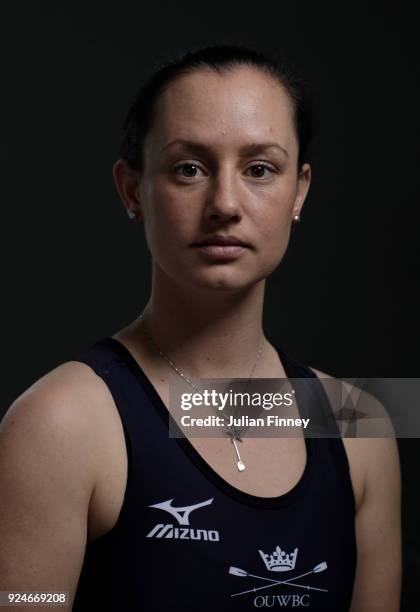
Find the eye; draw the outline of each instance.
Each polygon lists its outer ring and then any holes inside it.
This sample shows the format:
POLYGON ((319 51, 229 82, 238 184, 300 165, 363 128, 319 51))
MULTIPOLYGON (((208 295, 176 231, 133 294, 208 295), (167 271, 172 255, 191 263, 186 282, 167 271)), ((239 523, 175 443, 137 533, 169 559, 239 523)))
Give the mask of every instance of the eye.
POLYGON ((175 173, 183 178, 195 178, 197 175, 197 170, 201 170, 197 164, 189 162, 190 163, 184 163, 180 164, 177 166, 175 166, 175 173))
POLYGON ((247 169, 252 171, 252 176, 255 178, 268 178, 268 176, 276 172, 276 169, 270 165, 269 165, 265 163, 258 163, 247 169), (267 172, 268 170, 269 174, 269 175, 264 174, 266 170, 267 172), (256 171, 256 173, 253 172, 256 171))

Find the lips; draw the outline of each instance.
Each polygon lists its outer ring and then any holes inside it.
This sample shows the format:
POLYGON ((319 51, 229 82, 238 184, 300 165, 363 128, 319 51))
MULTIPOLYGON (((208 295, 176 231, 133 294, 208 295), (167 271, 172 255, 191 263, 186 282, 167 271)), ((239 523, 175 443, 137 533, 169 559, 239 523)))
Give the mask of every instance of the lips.
POLYGON ((250 244, 243 240, 235 236, 214 235, 199 242, 193 243, 192 247, 193 246, 199 247, 204 246, 220 246, 231 247, 236 246, 249 248, 250 244))
POLYGON ((200 245, 196 247, 196 251, 207 260, 210 260, 218 262, 225 262, 235 260, 249 250, 241 245, 223 245, 209 244, 207 245, 200 245))

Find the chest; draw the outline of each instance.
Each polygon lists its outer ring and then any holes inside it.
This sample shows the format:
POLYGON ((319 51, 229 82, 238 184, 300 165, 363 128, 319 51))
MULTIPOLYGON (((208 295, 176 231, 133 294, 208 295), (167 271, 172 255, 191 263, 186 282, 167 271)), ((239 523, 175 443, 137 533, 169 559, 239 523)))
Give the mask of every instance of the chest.
POLYGON ((245 471, 239 471, 237 465, 238 457, 231 437, 224 438, 190 438, 189 442, 212 469, 228 483, 241 491, 260 497, 275 497, 284 494, 293 488, 303 475, 307 460, 305 442, 303 438, 243 438, 241 442, 236 440, 236 445, 241 459, 245 466, 245 471))
MULTIPOLYGON (((245 493, 260 497, 275 497, 286 494, 294 488, 302 477, 308 460, 306 444, 303 437, 276 438, 250 438, 244 437, 242 442, 236 442, 241 458, 246 467, 241 473, 237 467, 237 455, 230 436, 217 438, 206 438, 190 437, 189 443, 211 469, 228 484, 245 493)), ((127 480, 127 453, 124 435, 119 419, 116 405, 110 396, 109 403, 103 408, 104 419, 109 418, 109 426, 106 430, 106 438, 97 442, 102 445, 101 454, 104 458, 89 508, 88 525, 89 541, 108 532, 115 524, 122 508, 127 480)), ((357 455, 351 439, 343 439, 349 462, 352 482, 357 508, 361 502, 363 487, 363 464, 357 455)), ((166 385, 156 380, 155 387, 164 403, 170 405, 166 385)))

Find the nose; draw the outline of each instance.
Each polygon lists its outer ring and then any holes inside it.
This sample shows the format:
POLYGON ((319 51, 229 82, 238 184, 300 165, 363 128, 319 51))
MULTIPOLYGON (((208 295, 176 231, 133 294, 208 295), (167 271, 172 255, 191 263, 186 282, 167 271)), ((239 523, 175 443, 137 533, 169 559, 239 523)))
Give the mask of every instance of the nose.
POLYGON ((233 171, 227 169, 221 171, 215 175, 212 181, 207 195, 206 208, 206 215, 207 219, 216 220, 240 220, 242 216, 241 207, 241 198, 240 187, 235 176, 233 171))

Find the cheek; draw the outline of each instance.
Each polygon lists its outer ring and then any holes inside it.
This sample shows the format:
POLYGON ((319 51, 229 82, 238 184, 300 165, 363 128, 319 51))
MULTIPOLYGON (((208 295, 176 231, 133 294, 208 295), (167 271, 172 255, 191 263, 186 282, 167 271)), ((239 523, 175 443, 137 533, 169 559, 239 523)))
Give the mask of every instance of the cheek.
POLYGON ((287 238, 290 232, 291 214, 293 203, 292 197, 284 198, 277 198, 266 205, 259 221, 257 219, 256 224, 260 226, 261 234, 262 239, 269 245, 275 244, 287 238))
POLYGON ((290 229, 287 224, 283 224, 271 232, 266 238, 267 247, 265 260, 268 266, 272 268, 278 265, 282 259, 287 249, 290 235, 290 229))
POLYGON ((194 204, 193 196, 187 193, 174 193, 174 190, 165 186, 155 185, 147 201, 147 208, 145 212, 144 227, 146 239, 152 256, 161 263, 178 258, 180 253, 185 251, 185 247, 196 239, 199 226, 199 206, 194 204))
POLYGON ((293 197, 289 196, 289 198, 277 199, 265 208, 265 213, 263 218, 255 222, 260 229, 260 248, 263 256, 261 262, 268 270, 273 269, 278 265, 283 257, 289 242, 291 226, 291 213, 293 206, 293 197))

